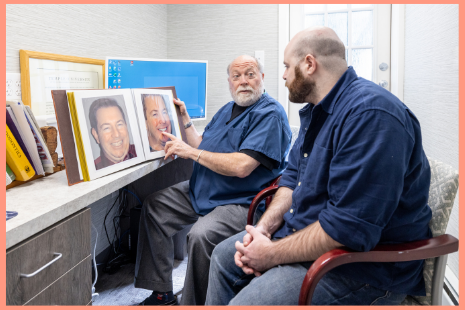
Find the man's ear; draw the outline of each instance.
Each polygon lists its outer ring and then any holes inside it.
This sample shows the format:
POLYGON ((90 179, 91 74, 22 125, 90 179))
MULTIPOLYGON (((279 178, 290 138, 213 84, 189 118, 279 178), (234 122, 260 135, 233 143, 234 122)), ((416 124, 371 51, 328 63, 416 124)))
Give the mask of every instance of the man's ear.
POLYGON ((92 135, 94 138, 97 144, 100 144, 99 141, 98 135, 95 129, 93 127, 91 130, 92 135))
POLYGON ((263 72, 262 75, 262 81, 264 78, 265 74, 263 72))
POLYGON ((317 66, 316 60, 314 56, 310 54, 307 54, 304 60, 305 66, 305 72, 309 75, 314 74, 316 70, 317 66))

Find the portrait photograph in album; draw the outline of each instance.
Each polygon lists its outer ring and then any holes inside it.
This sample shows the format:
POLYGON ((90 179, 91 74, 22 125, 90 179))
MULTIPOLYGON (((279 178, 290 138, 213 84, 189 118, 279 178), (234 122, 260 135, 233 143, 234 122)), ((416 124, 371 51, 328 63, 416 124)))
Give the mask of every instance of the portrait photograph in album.
POLYGON ((139 128, 135 109, 132 98, 131 90, 127 89, 118 89, 116 90, 90 90, 74 91, 74 101, 76 114, 78 121, 82 148, 81 155, 81 165, 85 157, 88 174, 91 180, 123 169, 137 164, 143 162, 145 159, 143 148, 139 133, 139 128))
POLYGON ((162 133, 169 133, 178 138, 182 139, 174 103, 173 102, 173 94, 171 90, 155 89, 133 89, 134 101, 136 108, 140 128, 140 133, 146 160, 159 158, 165 155, 164 149, 167 142, 171 139, 162 133))

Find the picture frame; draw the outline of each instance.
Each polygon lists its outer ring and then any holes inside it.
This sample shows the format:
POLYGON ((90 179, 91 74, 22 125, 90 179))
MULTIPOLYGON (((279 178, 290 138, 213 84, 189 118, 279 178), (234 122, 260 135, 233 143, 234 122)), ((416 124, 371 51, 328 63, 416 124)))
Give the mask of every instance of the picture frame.
MULTIPOLYGON (((117 89, 113 90, 85 90, 73 91, 78 119, 89 175, 91 180, 113 173, 145 161, 145 157, 139 132, 139 128, 135 109, 132 96, 130 89, 117 89), (123 113, 126 126, 125 134, 121 137, 121 132, 114 134, 113 132, 118 131, 117 127, 121 125, 117 122, 113 122, 114 118, 105 112, 101 115, 106 115, 111 118, 110 121, 102 120, 106 124, 112 124, 109 130, 113 134, 105 134, 106 129, 102 127, 102 135, 99 134, 100 128, 96 131, 92 127, 91 113, 92 105, 97 99, 110 98, 117 102, 120 107, 119 110, 123 113), (129 147, 129 157, 118 163, 110 165, 106 165, 103 161, 104 153, 117 156, 121 151, 121 145, 129 147), (102 164, 99 168, 97 163, 100 159, 102 164), (97 139, 100 139, 99 143, 97 146, 97 139)), ((100 125, 99 116, 96 116, 96 125, 100 125)))
POLYGON ((68 89, 104 89, 105 77, 105 60, 63 55, 25 50, 20 50, 20 64, 21 74, 22 96, 23 104, 30 106, 35 116, 55 116, 53 101, 51 97, 51 90, 68 89))
POLYGON ((159 131, 167 131, 182 140, 182 136, 175 105, 173 101, 174 96, 172 90, 162 89, 150 89, 132 89, 139 125, 140 134, 146 159, 148 160, 160 158, 165 156, 164 147, 168 139, 164 139, 159 131))

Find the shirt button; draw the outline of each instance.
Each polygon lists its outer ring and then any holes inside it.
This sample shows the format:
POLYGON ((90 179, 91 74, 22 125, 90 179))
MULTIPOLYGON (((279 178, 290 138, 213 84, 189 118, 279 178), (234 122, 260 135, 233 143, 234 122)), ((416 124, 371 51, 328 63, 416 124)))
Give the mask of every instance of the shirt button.
POLYGON ((304 157, 307 157, 309 155, 306 153, 305 152, 304 157))
POLYGON ((301 186, 301 182, 300 183, 299 181, 298 186, 301 186))
POLYGON ((307 128, 304 129, 307 130, 307 128))
POLYGON ((293 209, 290 209, 290 213, 293 213, 293 209))
POLYGON ((296 232, 296 230, 297 229, 293 228, 293 232, 296 232))

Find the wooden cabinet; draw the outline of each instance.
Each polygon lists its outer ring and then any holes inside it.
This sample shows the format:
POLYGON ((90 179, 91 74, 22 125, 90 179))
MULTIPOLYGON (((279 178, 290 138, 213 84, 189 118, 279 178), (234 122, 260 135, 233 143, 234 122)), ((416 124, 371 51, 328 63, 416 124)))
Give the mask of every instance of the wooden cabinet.
POLYGON ((26 303, 26 305, 87 305, 91 297, 92 276, 91 269, 92 260, 90 254, 85 260, 81 262, 36 296, 33 299, 26 303))
POLYGON ((39 304, 44 305, 58 304, 63 305, 87 305, 91 299, 91 246, 90 209, 87 208, 72 215, 40 233, 7 250, 6 261, 6 301, 7 305, 39 304), (55 259, 57 260, 31 277, 37 271, 55 259))

